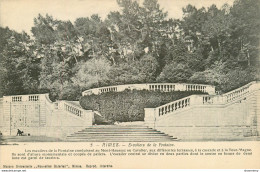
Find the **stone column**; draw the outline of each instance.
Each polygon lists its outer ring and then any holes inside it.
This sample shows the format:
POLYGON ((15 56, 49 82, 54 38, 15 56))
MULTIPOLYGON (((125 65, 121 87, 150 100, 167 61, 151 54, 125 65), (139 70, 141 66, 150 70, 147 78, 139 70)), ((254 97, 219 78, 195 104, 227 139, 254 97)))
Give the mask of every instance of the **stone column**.
POLYGON ((85 110, 81 111, 83 112, 82 118, 83 117, 85 121, 84 123, 84 126, 92 126, 95 120, 94 117, 94 112, 91 110, 85 110))
POLYGON ((5 135, 9 135, 13 134, 11 132, 11 119, 10 121, 11 117, 11 96, 4 96, 3 99, 3 115, 2 113, 3 117, 3 124, 4 126, 3 131, 0 131, 5 135))
POLYGON ((156 116, 156 109, 154 108, 144 108, 145 114, 145 119, 144 117, 145 125, 147 125, 148 127, 155 128, 156 116))
POLYGON ((190 104, 191 106, 196 105, 202 105, 203 103, 203 96, 196 95, 192 95, 191 97, 190 95, 190 104))

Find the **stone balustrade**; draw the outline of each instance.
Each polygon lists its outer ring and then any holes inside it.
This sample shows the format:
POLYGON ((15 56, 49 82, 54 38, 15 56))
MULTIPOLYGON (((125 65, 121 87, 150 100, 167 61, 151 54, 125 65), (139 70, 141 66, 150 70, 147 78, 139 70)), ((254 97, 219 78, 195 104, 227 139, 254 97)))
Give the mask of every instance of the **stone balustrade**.
POLYGON ((1 121, 0 130, 6 135, 15 135, 18 129, 20 129, 26 133, 30 133, 32 135, 41 135, 56 136, 56 132, 60 133, 57 135, 64 135, 69 134, 62 130, 65 130, 73 133, 75 129, 82 128, 92 125, 94 120, 94 112, 91 110, 85 110, 78 105, 74 102, 64 101, 60 101, 52 102, 49 98, 49 94, 33 94, 31 95, 22 95, 4 96, 0 101, 0 123, 1 121), (51 129, 56 128, 63 128, 58 132, 51 129))
POLYGON ((72 115, 74 115, 74 116, 79 118, 84 119, 84 120, 90 118, 88 117, 89 113, 91 116, 93 112, 92 110, 86 110, 68 101, 59 101, 58 104, 58 109, 63 110, 66 112, 67 112, 72 115))
POLYGON ((157 110, 158 108, 158 115, 159 117, 165 115, 169 113, 175 112, 179 110, 187 107, 190 106, 190 102, 191 96, 181 99, 178 100, 164 105, 156 108, 157 110))
POLYGON ((245 95, 246 93, 247 95, 250 91, 254 90, 253 86, 258 85, 258 86, 260 85, 256 82, 252 82, 248 84, 239 88, 229 92, 222 95, 224 99, 225 102, 230 102, 245 95))
POLYGON ((34 103, 32 102, 44 102, 44 104, 48 109, 52 110, 57 109, 61 109, 66 111, 79 117, 84 117, 86 109, 85 111, 84 109, 65 101, 52 102, 49 98, 49 94, 33 94, 29 95, 23 95, 5 96, 1 99, 5 103, 22 103, 19 105, 24 106, 24 108, 30 104, 22 104, 28 102, 34 103))
POLYGON ((39 99, 39 95, 30 95, 29 97, 29 101, 38 101, 39 99))
POLYGON ((82 117, 83 115, 83 110, 75 106, 68 103, 64 102, 64 110, 69 112, 79 117, 82 117))
POLYGON ((12 102, 18 102, 22 101, 22 96, 13 96, 12 98, 12 102))
POLYGON ((141 90, 160 91, 164 92, 177 91, 199 91, 207 93, 211 95, 214 95, 215 93, 215 86, 210 85, 198 84, 194 84, 176 83, 149 83, 145 84, 134 84, 120 85, 104 87, 96 88, 87 90, 82 93, 83 96, 94 94, 99 94, 109 92, 121 92, 128 89, 131 90, 141 90))
POLYGON ((258 101, 260 97, 260 82, 251 82, 251 83, 229 92, 222 95, 192 95, 166 104, 155 108, 145 108, 145 124, 150 127, 182 140, 190 140, 194 139, 199 140, 225 140, 242 139, 246 137, 256 136, 260 136, 260 111, 258 107, 258 101))
POLYGON ((20 95, 8 96, 4 96, 3 99, 4 102, 26 102, 30 101, 28 102, 37 101, 45 101, 46 99, 46 95, 49 95, 47 94, 31 94, 29 95, 20 95))
POLYGON ((156 108, 145 108, 145 112, 150 112, 145 114, 145 118, 147 119, 151 119, 150 115, 155 116, 152 118, 156 119, 163 118, 163 116, 170 114, 172 115, 179 112, 180 110, 184 110, 189 108, 193 106, 202 106, 202 108, 206 105, 224 105, 240 99, 257 90, 260 90, 260 83, 254 82, 252 82, 248 84, 232 91, 224 94, 222 95, 193 95, 174 101, 158 107, 156 108))

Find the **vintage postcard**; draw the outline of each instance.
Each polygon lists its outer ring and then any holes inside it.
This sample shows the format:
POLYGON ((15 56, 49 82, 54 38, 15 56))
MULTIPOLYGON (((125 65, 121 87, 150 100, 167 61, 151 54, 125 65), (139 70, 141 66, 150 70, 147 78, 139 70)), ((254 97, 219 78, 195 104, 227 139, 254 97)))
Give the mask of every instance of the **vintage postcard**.
POLYGON ((260 0, 85 0, 0 0, 0 170, 21 169, 192 169, 260 169, 260 84, 259 80, 260 58, 260 15, 260 0))

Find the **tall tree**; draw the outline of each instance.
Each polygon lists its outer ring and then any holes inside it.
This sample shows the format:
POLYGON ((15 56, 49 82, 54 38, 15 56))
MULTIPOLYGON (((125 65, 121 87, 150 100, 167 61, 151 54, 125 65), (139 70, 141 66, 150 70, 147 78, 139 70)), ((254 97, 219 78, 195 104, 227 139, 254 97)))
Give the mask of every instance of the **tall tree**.
POLYGON ((32 42, 29 37, 26 33, 19 34, 13 31, 12 32, 12 36, 6 39, 6 43, 3 49, 0 53, 1 57, 0 68, 1 66, 1 91, 3 95, 33 93, 37 93, 38 89, 39 66, 39 62, 33 54, 33 49, 35 48, 32 42))

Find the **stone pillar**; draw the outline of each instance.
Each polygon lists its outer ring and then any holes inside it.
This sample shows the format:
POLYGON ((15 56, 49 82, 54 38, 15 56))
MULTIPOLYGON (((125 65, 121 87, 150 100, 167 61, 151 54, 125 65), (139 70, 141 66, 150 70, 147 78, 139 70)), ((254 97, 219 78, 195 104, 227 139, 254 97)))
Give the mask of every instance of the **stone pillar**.
POLYGON ((64 101, 57 101, 58 105, 58 109, 62 109, 65 110, 65 108, 64 101))
POLYGON ((3 131, 0 131, 5 135, 9 135, 13 134, 11 132, 11 96, 7 96, 6 98, 4 95, 3 100, 3 124, 4 126, 3 131))
POLYGON ((217 95, 211 98, 213 98, 213 104, 223 104, 224 100, 223 101, 223 96, 217 95))
POLYGON ((145 125, 147 125, 148 127, 155 128, 156 116, 156 109, 154 108, 144 108, 145 114, 145 119, 144 117, 145 125))
POLYGON ((249 86, 249 91, 251 92, 256 90, 260 90, 260 82, 250 82, 253 84, 249 86))
POLYGON ((23 95, 22 98, 22 102, 26 102, 29 101, 29 95, 23 95))
POLYGON ((176 85, 175 83, 175 91, 183 91, 181 87, 181 84, 177 83, 176 85))
POLYGON ((216 94, 215 90, 215 86, 206 86, 206 92, 210 95, 215 95, 216 94))
POLYGON ((87 126, 92 126, 94 122, 95 118, 94 120, 94 112, 91 110, 84 110, 83 113, 84 113, 82 117, 83 117, 85 121, 84 125, 87 126))
POLYGON ((203 96, 193 95, 191 96, 190 97, 190 104, 191 106, 196 105, 202 105, 203 103, 203 96))

